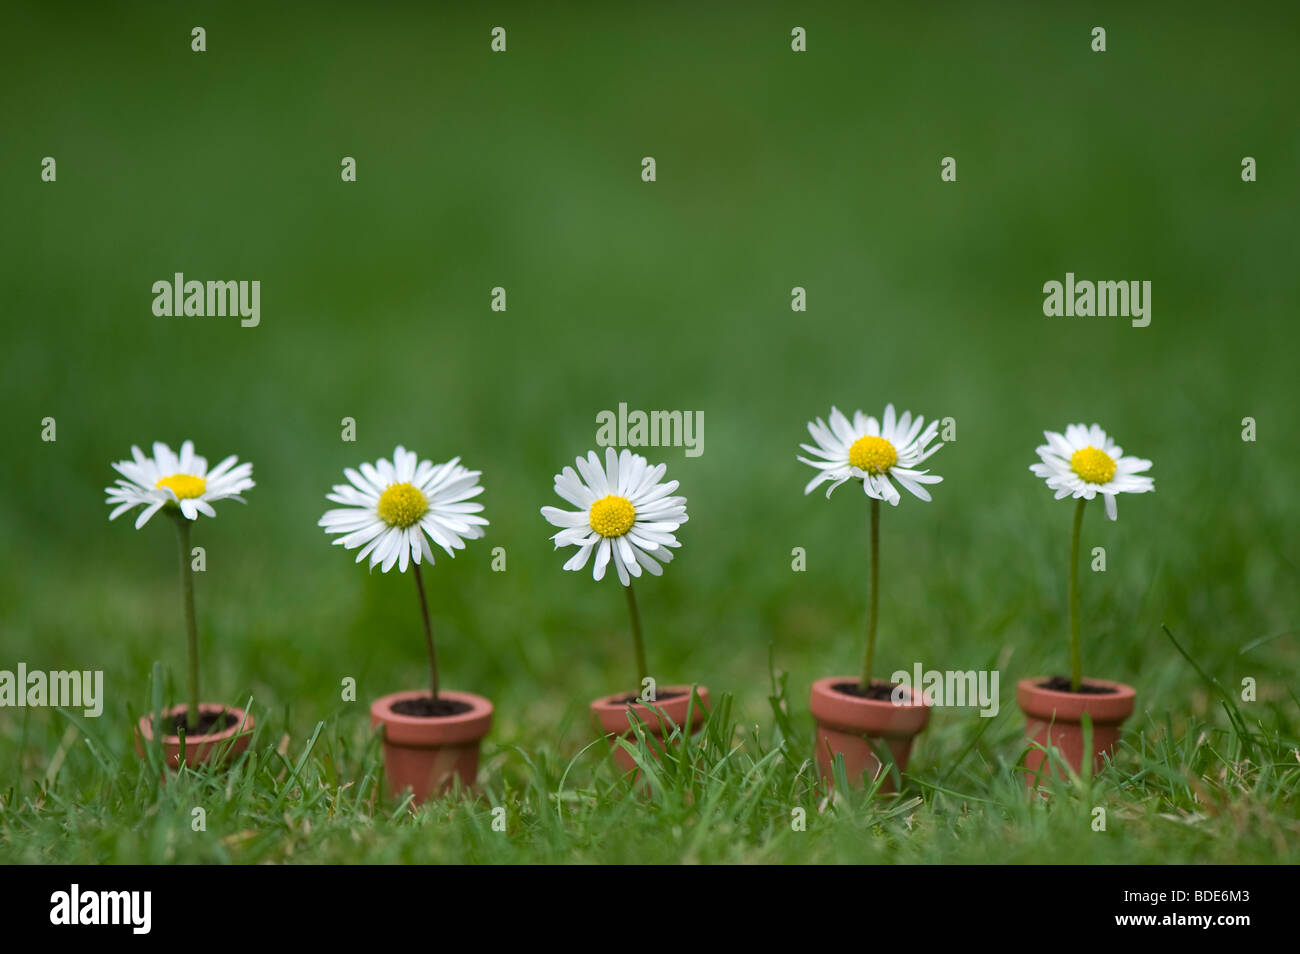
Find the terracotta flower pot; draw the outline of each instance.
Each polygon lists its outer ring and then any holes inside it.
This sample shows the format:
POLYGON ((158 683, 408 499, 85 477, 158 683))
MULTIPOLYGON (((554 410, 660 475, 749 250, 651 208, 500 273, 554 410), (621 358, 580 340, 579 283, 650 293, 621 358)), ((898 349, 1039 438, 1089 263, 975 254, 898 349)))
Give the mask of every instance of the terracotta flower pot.
MULTIPOLYGON (((217 717, 226 714, 226 726, 220 730, 185 735, 185 762, 190 766, 213 763, 220 759, 227 763, 233 760, 248 747, 254 725, 253 717, 240 708, 212 703, 199 703, 200 715, 217 717)), ((136 752, 141 758, 145 758, 145 746, 154 739, 153 713, 139 718, 135 735, 136 752)), ((174 770, 180 767, 181 743, 178 735, 168 732, 160 739, 166 764, 174 770)), ((188 710, 186 705, 176 705, 163 712, 163 728, 168 728, 172 719, 188 710)))
MULTIPOLYGON (((1055 747, 1070 767, 1078 774, 1083 770, 1084 742, 1081 716, 1087 712, 1092 722, 1092 765, 1094 773, 1104 765, 1103 757, 1112 753, 1121 733, 1121 724, 1134 710, 1136 691, 1133 687, 1120 683, 1088 679, 1082 680, 1085 686, 1113 690, 1105 693, 1077 693, 1043 688, 1042 684, 1049 681, 1046 677, 1019 680, 1017 687, 1017 703, 1026 716, 1026 738, 1040 745, 1055 747)), ((1046 753, 1040 748, 1030 747, 1025 760, 1027 787, 1034 787, 1039 772, 1047 760, 1046 753)), ((1064 775, 1057 766, 1055 774, 1064 775)))
MULTIPOLYGON (((906 769, 914 737, 927 726, 930 716, 930 707, 921 694, 905 688, 904 703, 897 705, 889 700, 877 700, 850 695, 834 688, 842 684, 858 685, 859 678, 851 676, 821 678, 812 684, 809 707, 817 724, 816 756, 821 776, 829 784, 833 782, 832 770, 834 754, 843 753, 848 780, 854 785, 861 786, 864 771, 871 778, 876 778, 883 768, 872 746, 885 745, 900 773, 906 769)), ((892 775, 886 773, 880 791, 893 791, 892 775)))
POLYGON ((385 774, 391 793, 398 794, 409 788, 416 804, 446 792, 459 780, 462 787, 471 788, 477 776, 481 741, 488 733, 492 724, 493 706, 488 699, 474 694, 442 690, 438 698, 468 706, 468 710, 445 716, 419 716, 403 714, 394 710, 394 705, 405 700, 429 699, 428 689, 394 693, 375 700, 371 706, 371 726, 384 726, 384 752, 385 774))
POLYGON ((627 692, 616 693, 594 700, 590 705, 594 725, 599 732, 611 736, 610 742, 616 764, 626 773, 638 768, 635 761, 618 742, 618 738, 635 739, 628 716, 629 710, 633 710, 646 727, 647 733, 654 736, 661 745, 676 727, 683 726, 687 717, 687 709, 691 708, 689 732, 694 732, 705 720, 709 704, 708 690, 705 686, 658 686, 659 701, 652 704, 622 702, 631 694, 627 692), (691 707, 692 687, 699 699, 691 707))

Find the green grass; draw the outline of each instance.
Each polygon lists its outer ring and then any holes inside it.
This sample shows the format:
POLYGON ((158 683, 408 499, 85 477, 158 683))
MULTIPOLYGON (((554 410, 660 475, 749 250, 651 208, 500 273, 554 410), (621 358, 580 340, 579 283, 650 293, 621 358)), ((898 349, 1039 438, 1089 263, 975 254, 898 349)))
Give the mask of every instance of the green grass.
POLYGON ((921 862, 1014 863, 1287 862, 1295 860, 1295 791, 1300 775, 1294 723, 1252 724, 1234 713, 1229 726, 1146 715, 1113 764, 1096 777, 1052 784, 1049 799, 1028 799, 1014 765, 1016 720, 949 726, 926 736, 927 755, 894 796, 849 786, 841 765, 830 791, 816 781, 806 732, 791 718, 783 676, 774 685, 767 728, 737 722, 729 693, 720 697, 707 723, 693 739, 660 749, 640 734, 628 745, 645 774, 641 785, 619 775, 602 740, 569 754, 543 742, 530 751, 513 744, 488 744, 481 793, 458 792, 414 810, 407 800, 385 801, 376 781, 383 771, 376 737, 366 737, 347 716, 332 715, 295 740, 275 717, 257 725, 250 748, 227 770, 183 772, 160 786, 156 768, 74 718, 57 746, 57 767, 27 793, 5 792, 0 824, 10 862, 213 862, 752 863, 921 862), (204 808, 206 830, 194 831, 195 807, 204 808), (1105 831, 1095 830, 1099 807, 1105 811, 1105 831))
POLYGON ((790 11, 757 4, 742 21, 689 6, 633 13, 588 6, 504 9, 511 52, 491 58, 487 22, 473 12, 322 15, 231 4, 195 8, 23 6, 0 38, 0 178, 7 186, 1 240, 0 668, 103 669, 105 714, 77 722, 54 710, 0 709, 0 859, 23 861, 867 861, 1295 862, 1300 843, 1296 445, 1296 271, 1295 11, 1283 7, 1225 21, 1217 7, 1063 9, 1028 3, 998 12, 828 5, 803 13, 810 52, 789 54, 790 11), (551 475, 594 443, 596 413, 619 404, 705 412, 704 455, 659 452, 690 502, 679 559, 638 591, 651 670, 661 683, 701 682, 719 703, 715 723, 650 799, 630 794, 589 729, 587 702, 634 682, 625 608, 615 586, 561 571, 538 508, 552 502, 551 475), (1002 711, 937 710, 898 796, 821 798, 811 784, 810 682, 859 669, 866 618, 867 506, 851 489, 804 498, 808 469, 794 459, 807 421, 835 405, 879 412, 888 401, 957 423, 957 438, 930 461, 945 478, 929 505, 909 499, 883 513, 878 669, 998 669, 1002 711), (437 802, 414 814, 373 791, 379 755, 367 729, 369 699, 424 683, 422 635, 412 582, 359 569, 314 526, 342 469, 401 444, 483 470, 489 536, 426 574, 445 686, 490 696, 497 708, 477 799, 437 802), (1116 524, 1091 507, 1082 527, 1084 673, 1134 684, 1140 695, 1114 766, 1090 785, 1030 804, 1012 772, 1024 749, 1014 681, 1067 669, 1065 571, 1071 512, 1027 472, 1043 430, 1086 418, 1155 464, 1156 493, 1121 500, 1116 524), (164 663, 166 702, 183 697, 184 640, 170 526, 109 523, 101 491, 132 444, 189 437, 213 460, 232 452, 255 463, 256 489, 193 529, 209 563, 197 583, 204 700, 253 703, 258 726, 246 760, 222 775, 158 782, 131 747, 132 717, 150 709, 152 663, 164 663), (180 269, 193 277, 262 280, 262 325, 154 318, 150 285, 180 269), (1064 275, 1153 281, 1153 324, 1043 318, 1041 286, 1064 275), (1161 630, 1161 624, 1232 697, 1233 711, 1161 630), (207 25, 209 53, 189 53, 189 27, 207 25), (785 717, 772 712, 772 667, 784 681, 785 717), (1108 26, 1110 52, 1087 51, 1094 24, 1108 26), (341 156, 358 157, 359 182, 338 181, 341 156), (1240 182, 1241 156, 1258 157, 1259 182, 1240 182), (958 157, 958 183, 938 181, 944 155, 958 157), (808 288, 809 312, 789 311, 792 286, 808 288), (657 156, 659 181, 639 181, 643 155, 657 156), (58 158, 58 182, 38 181, 44 155, 58 158), (509 292, 506 314, 487 307, 495 285, 509 292), (340 441, 341 418, 357 419, 357 443, 340 441), (1108 808, 1107 832, 1091 831, 1093 807, 1108 808), (39 440, 44 417, 57 419, 58 442, 39 440), (1107 550, 1105 573, 1087 570, 1095 546, 1107 550), (207 809, 207 832, 190 831, 193 807, 207 809), (507 808, 507 832, 493 832, 491 808, 507 808), (1242 418, 1258 421, 1258 441, 1241 441, 1242 418), (790 830, 795 807, 808 809, 807 832, 790 830))

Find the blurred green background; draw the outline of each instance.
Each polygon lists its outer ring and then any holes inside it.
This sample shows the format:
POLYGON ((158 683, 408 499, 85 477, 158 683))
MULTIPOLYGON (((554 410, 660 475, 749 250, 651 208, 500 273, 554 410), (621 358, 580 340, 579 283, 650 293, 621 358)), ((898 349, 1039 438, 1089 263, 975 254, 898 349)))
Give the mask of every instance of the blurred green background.
MULTIPOLYGON (((127 707, 146 708, 149 663, 161 658, 179 686, 185 660, 171 527, 108 521, 102 491, 132 444, 192 439, 212 463, 231 452, 255 463, 256 489, 194 528, 209 564, 198 585, 205 697, 281 711, 295 736, 332 714, 364 726, 369 698, 423 683, 425 661, 412 582, 358 567, 314 525, 343 469, 406 447, 483 470, 489 535, 427 575, 446 685, 491 696, 499 708, 493 742, 581 748, 588 700, 629 686, 633 673, 624 605, 615 583, 563 572, 538 508, 553 503, 552 474, 595 444, 596 412, 619 407, 704 411, 704 455, 653 449, 690 501, 678 561, 639 589, 652 669, 662 682, 701 681, 763 720, 770 646, 800 708, 812 678, 858 669, 865 616, 866 501, 851 489, 803 497, 812 470, 794 460, 811 417, 886 404, 956 421, 957 438, 930 461, 944 479, 930 505, 909 498, 883 515, 880 668, 1002 669, 1001 745, 1016 754, 1015 678, 1065 669, 1065 558, 1071 511, 1028 472, 1043 429, 1094 420, 1155 467, 1156 494, 1120 499, 1117 524, 1089 511, 1083 545, 1107 548, 1108 571, 1083 574, 1086 671, 1139 687, 1138 715, 1207 711, 1204 687, 1158 630, 1165 621, 1227 686, 1255 676, 1264 707, 1296 688, 1297 243, 1296 14, 1294 6, 928 5, 701 5, 305 6, 22 3, 11 7, 0 43, 4 449, 0 519, 0 667, 105 669, 108 698, 102 723, 127 745, 127 707), (153 316, 151 284, 179 270, 191 278, 261 280, 261 323, 153 316), (1043 317, 1041 285, 1069 271, 1086 279, 1151 280, 1153 322, 1043 317), (508 53, 491 54, 489 30, 507 27, 508 53), (790 52, 791 27, 807 28, 808 53, 790 52), (190 52, 190 27, 206 27, 207 53, 190 52), (340 182, 341 157, 357 158, 358 182, 340 182), (957 158, 958 182, 940 182, 941 157, 957 158), (43 156, 57 158, 57 183, 39 181, 43 156), (791 312, 791 287, 807 288, 808 312, 791 312), (343 677, 358 679, 358 702, 339 701, 343 677), (1092 26, 1107 28, 1107 53, 1090 51, 1092 26), (492 287, 507 288, 508 312, 489 310, 492 287), (1240 161, 1256 157, 1260 181, 1242 183, 1240 161), (658 181, 641 182, 641 157, 656 157, 658 181), (792 547, 807 548, 807 573, 791 571, 792 547), (357 442, 340 440, 341 418, 357 419, 357 442), (490 571, 494 546, 507 548, 507 572, 490 571), (39 439, 44 417, 57 419, 57 443, 39 439), (1258 442, 1241 441, 1245 416, 1258 420, 1258 442)), ((16 741, 22 718, 59 736, 56 714, 0 711, 3 775, 39 776, 50 747, 16 741)), ((943 765, 976 719, 972 710, 943 710, 918 748, 915 771, 943 765)))

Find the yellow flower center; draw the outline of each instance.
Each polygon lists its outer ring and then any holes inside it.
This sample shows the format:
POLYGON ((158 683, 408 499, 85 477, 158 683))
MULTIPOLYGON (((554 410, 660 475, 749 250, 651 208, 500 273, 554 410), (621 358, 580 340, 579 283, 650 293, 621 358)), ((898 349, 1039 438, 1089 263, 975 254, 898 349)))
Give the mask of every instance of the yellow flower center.
POLYGON ((171 490, 175 495, 177 499, 192 499, 200 497, 204 493, 206 486, 205 478, 191 475, 178 473, 157 480, 155 486, 159 489, 166 488, 171 490))
POLYGON ((855 467, 873 474, 880 474, 889 470, 898 461, 897 453, 891 442, 881 437, 868 435, 857 439, 849 448, 849 463, 855 467))
POLYGON ((606 538, 622 536, 630 530, 635 520, 635 509, 629 500, 619 495, 608 495, 592 503, 589 514, 589 524, 594 531, 606 538))
POLYGON ((1083 480, 1093 484, 1104 484, 1113 479, 1116 471, 1116 463, 1105 451, 1089 446, 1075 451, 1071 457, 1071 469, 1083 480))
POLYGON ((429 508, 427 499, 421 490, 408 482, 390 484, 380 496, 377 506, 378 516, 391 527, 406 528, 415 524, 426 514, 429 508))

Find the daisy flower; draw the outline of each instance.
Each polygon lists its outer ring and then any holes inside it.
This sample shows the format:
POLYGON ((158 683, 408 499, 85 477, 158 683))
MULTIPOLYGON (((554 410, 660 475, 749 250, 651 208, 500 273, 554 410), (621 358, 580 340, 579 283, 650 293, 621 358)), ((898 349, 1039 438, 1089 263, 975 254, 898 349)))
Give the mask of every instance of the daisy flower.
POLYGON ((664 463, 651 467, 645 458, 626 449, 619 453, 607 447, 603 468, 595 451, 575 459, 576 469, 568 466, 554 478, 554 492, 579 509, 572 511, 543 506, 541 513, 552 525, 563 529, 552 537, 556 548, 575 545, 579 549, 564 565, 565 570, 581 571, 594 555, 593 578, 600 581, 612 562, 622 585, 630 586, 631 578, 640 576, 643 568, 655 576, 662 575, 662 564, 672 560, 671 548, 681 546, 674 534, 687 519, 686 498, 671 495, 678 486, 678 481, 661 482, 666 470, 664 463))
POLYGON ((827 424, 819 418, 807 426, 816 446, 805 444, 800 447, 816 459, 801 456, 797 459, 821 471, 805 487, 805 495, 823 483, 830 482, 825 496, 850 479, 860 480, 867 496, 898 506, 900 500, 899 485, 924 502, 932 499, 924 485, 941 482, 942 477, 915 468, 942 447, 942 443, 929 446, 938 434, 938 421, 932 421, 927 427, 922 416, 914 418, 909 411, 896 418, 894 405, 888 404, 881 421, 860 411, 855 412, 852 421, 833 406, 827 424))
POLYGON ((398 445, 392 458, 343 469, 349 484, 335 485, 326 499, 343 506, 327 511, 317 523, 329 534, 337 535, 333 542, 350 550, 360 548, 356 563, 370 556, 370 570, 379 565, 385 574, 395 566, 404 574, 410 565, 418 593, 429 663, 431 698, 436 704, 440 698, 440 676, 428 603, 420 568, 421 561, 435 562, 430 540, 454 558, 456 550, 465 548, 465 540, 482 538, 489 521, 479 515, 484 506, 472 500, 484 490, 478 482, 481 472, 465 469, 458 457, 437 465, 398 445))
POLYGON ((906 412, 897 418, 893 404, 887 404, 881 421, 856 410, 851 421, 835 407, 831 409, 828 425, 819 418, 807 425, 815 445, 801 445, 802 449, 816 458, 797 457, 820 472, 805 486, 805 496, 822 483, 830 482, 826 495, 850 479, 860 480, 870 503, 869 607, 864 661, 858 688, 864 693, 871 690, 877 630, 879 579, 879 532, 881 500, 897 506, 901 498, 898 485, 925 502, 932 499, 924 485, 941 482, 943 478, 916 467, 942 447, 942 443, 930 446, 938 432, 938 421, 932 421, 927 427, 923 417, 906 412))
POLYGON ((483 538, 488 521, 479 515, 484 506, 471 500, 484 490, 478 482, 481 473, 461 466, 458 458, 436 465, 399 445, 392 458, 361 464, 359 470, 345 467, 344 474, 350 483, 335 485, 326 499, 343 506, 326 512, 317 524, 338 537, 333 542, 350 550, 360 548, 356 563, 370 556, 370 569, 380 565, 384 573, 396 566, 404 573, 412 561, 417 565, 424 559, 434 562, 430 539, 454 558, 454 551, 465 547, 464 540, 483 538))
POLYGON ((114 506, 110 520, 136 507, 144 507, 134 523, 138 530, 160 509, 171 517, 177 532, 182 600, 187 639, 188 665, 187 678, 188 700, 185 710, 185 723, 189 734, 198 733, 202 711, 199 699, 200 676, 198 638, 194 593, 194 572, 191 560, 191 525, 200 513, 214 518, 213 502, 225 499, 244 500, 239 494, 254 486, 251 463, 239 463, 233 454, 209 470, 206 459, 195 454, 193 443, 187 440, 181 445, 179 456, 165 443, 154 442, 152 457, 147 457, 137 446, 132 446, 132 460, 119 461, 111 466, 123 477, 105 490, 107 504, 114 506))
POLYGON ((224 499, 244 501, 240 494, 254 486, 251 463, 239 463, 235 455, 228 456, 209 471, 205 457, 195 455, 193 442, 186 440, 181 446, 179 456, 165 443, 154 442, 152 457, 148 457, 136 446, 131 446, 132 460, 119 461, 111 466, 126 479, 118 479, 112 487, 105 488, 106 503, 114 506, 110 520, 136 507, 144 507, 134 524, 138 530, 160 509, 165 508, 193 521, 200 513, 214 518, 213 502, 224 499))
POLYGON ((1116 496, 1120 493, 1142 493, 1154 490, 1153 478, 1141 474, 1152 467, 1151 461, 1132 456, 1124 456, 1122 450, 1096 423, 1090 426, 1080 423, 1067 426, 1064 435, 1046 430, 1044 435, 1048 443, 1036 448, 1041 461, 1030 465, 1030 470, 1045 481, 1058 500, 1067 496, 1090 501, 1099 494, 1103 497, 1106 516, 1112 521, 1117 519, 1116 496))
POLYGON ((1043 432, 1048 443, 1037 448, 1040 462, 1030 465, 1030 470, 1045 481, 1058 499, 1073 497, 1078 501, 1073 520, 1068 573, 1068 596, 1071 691, 1078 692, 1082 685, 1083 672, 1078 605, 1078 569, 1082 520, 1087 502, 1102 494, 1106 515, 1112 521, 1116 519, 1116 495, 1123 492, 1142 493, 1154 490, 1153 478, 1141 474, 1152 466, 1151 461, 1125 455, 1099 426, 1079 423, 1067 426, 1065 434, 1047 431, 1043 432))

